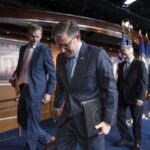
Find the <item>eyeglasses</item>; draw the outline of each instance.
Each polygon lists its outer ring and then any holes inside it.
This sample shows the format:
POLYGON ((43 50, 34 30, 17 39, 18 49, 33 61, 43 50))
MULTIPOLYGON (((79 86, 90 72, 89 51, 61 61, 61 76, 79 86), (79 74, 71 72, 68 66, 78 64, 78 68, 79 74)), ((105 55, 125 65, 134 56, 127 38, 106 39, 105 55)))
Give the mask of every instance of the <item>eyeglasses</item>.
POLYGON ((76 36, 75 36, 71 38, 69 42, 62 44, 58 45, 60 44, 56 44, 56 47, 59 48, 64 48, 64 49, 68 48, 71 44, 73 40, 76 36))

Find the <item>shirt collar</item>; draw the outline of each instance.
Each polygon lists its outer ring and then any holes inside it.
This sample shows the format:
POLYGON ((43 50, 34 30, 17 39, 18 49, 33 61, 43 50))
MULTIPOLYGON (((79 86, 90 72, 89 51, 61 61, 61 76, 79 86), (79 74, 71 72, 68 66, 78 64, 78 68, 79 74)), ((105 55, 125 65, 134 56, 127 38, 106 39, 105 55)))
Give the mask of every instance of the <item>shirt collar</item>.
POLYGON ((127 61, 131 64, 133 62, 134 58, 134 56, 129 60, 127 61))
POLYGON ((31 46, 29 43, 28 47, 34 49, 36 48, 37 44, 31 46))
POLYGON ((32 48, 35 49, 37 45, 38 44, 34 45, 33 44, 32 48))
POLYGON ((124 61, 130 64, 133 62, 134 58, 134 56, 129 59, 131 60, 126 60, 124 61))
POLYGON ((78 58, 79 54, 82 44, 82 42, 80 42, 79 46, 75 53, 75 56, 73 57, 78 58))

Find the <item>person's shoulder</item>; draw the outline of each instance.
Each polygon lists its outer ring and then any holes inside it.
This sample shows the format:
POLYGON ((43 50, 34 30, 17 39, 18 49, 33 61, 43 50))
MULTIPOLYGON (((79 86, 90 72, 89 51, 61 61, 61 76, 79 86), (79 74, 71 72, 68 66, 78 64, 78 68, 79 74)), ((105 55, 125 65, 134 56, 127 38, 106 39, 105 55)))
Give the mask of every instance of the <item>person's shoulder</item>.
POLYGON ((123 62, 119 62, 118 65, 120 67, 124 65, 125 63, 125 61, 121 61, 123 62))
POLYGON ((136 58, 134 60, 135 63, 140 64, 144 64, 144 62, 143 61, 136 58))
POLYGON ((49 50, 50 48, 48 46, 41 43, 40 42, 37 46, 42 49, 49 50))
POLYGON ((103 48, 99 47, 93 45, 87 44, 87 51, 91 53, 95 53, 97 55, 101 53, 106 53, 106 52, 103 48))
POLYGON ((57 56, 56 61, 58 66, 58 63, 60 65, 64 64, 67 60, 67 59, 64 54, 60 52, 57 56))
POLYGON ((94 45, 88 44, 87 45, 88 50, 92 50, 95 51, 95 52, 100 50, 100 48, 94 45))
POLYGON ((134 59, 134 63, 137 67, 138 65, 138 68, 145 68, 146 66, 144 62, 143 61, 136 58, 134 59))
POLYGON ((24 44, 23 46, 22 44, 20 48, 22 49, 25 49, 28 45, 29 44, 24 44))
POLYGON ((23 53, 26 49, 28 45, 29 44, 23 44, 25 45, 21 45, 20 48, 20 53, 23 53))

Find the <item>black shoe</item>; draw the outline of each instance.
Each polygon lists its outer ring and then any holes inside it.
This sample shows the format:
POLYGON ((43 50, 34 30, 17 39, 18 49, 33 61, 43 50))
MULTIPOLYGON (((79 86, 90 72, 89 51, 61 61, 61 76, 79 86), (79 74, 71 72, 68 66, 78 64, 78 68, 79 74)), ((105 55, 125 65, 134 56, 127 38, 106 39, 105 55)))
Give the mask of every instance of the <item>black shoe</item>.
POLYGON ((131 139, 133 138, 122 138, 117 142, 117 146, 121 146, 125 145, 133 140, 131 139))
POLYGON ((133 150, 142 150, 140 146, 140 144, 136 143, 134 146, 133 150))

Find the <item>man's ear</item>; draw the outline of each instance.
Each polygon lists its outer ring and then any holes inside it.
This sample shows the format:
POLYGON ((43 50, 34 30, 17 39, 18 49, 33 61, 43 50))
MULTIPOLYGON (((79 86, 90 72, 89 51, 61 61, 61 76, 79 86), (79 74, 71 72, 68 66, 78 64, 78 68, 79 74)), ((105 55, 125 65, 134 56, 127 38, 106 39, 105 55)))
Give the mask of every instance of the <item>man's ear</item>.
POLYGON ((79 34, 77 35, 76 36, 76 37, 79 41, 81 38, 81 36, 79 34))

